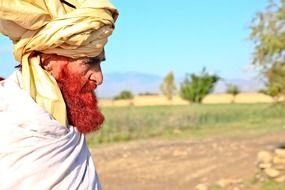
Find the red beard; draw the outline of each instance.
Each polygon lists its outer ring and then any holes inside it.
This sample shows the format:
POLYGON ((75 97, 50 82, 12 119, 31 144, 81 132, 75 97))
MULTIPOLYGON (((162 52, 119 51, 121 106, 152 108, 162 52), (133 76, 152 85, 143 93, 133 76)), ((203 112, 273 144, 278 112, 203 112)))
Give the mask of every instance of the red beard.
POLYGON ((74 126, 82 133, 86 134, 94 131, 99 129, 104 121, 104 117, 97 107, 97 99, 94 90, 96 88, 96 84, 92 84, 89 82, 86 83, 82 78, 82 77, 71 74, 68 70, 67 66, 64 65, 62 71, 57 80, 59 86, 63 95, 67 108, 67 113, 69 124, 74 126))

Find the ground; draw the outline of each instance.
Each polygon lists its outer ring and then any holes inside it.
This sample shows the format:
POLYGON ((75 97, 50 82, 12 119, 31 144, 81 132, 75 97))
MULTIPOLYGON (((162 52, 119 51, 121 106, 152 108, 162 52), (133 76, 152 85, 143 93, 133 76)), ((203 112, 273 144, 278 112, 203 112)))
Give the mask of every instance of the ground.
POLYGON ((276 132, 264 134, 259 136, 242 138, 218 138, 199 140, 147 140, 96 146, 92 150, 93 157, 104 189, 109 190, 194 190, 197 184, 210 184, 231 182, 234 183, 247 183, 256 173, 256 155, 261 150, 266 150, 281 146, 285 143, 285 130, 276 132))

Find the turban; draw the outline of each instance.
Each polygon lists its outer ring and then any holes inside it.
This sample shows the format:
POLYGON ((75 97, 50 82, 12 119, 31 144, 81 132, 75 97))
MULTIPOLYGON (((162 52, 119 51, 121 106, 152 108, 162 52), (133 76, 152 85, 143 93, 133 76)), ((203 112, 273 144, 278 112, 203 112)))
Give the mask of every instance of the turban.
POLYGON ((107 41, 108 36, 112 34, 118 13, 114 6, 107 0, 39 0, 35 1, 29 0, 0 0, 0 32, 8 37, 13 41, 14 47, 14 56, 22 65, 22 75, 23 77, 22 86, 36 102, 50 113, 60 122, 64 125, 67 124, 65 104, 55 79, 47 72, 41 68, 39 55, 33 53, 34 51, 49 54, 56 54, 73 58, 88 57, 93 57, 99 55, 102 51, 107 41))

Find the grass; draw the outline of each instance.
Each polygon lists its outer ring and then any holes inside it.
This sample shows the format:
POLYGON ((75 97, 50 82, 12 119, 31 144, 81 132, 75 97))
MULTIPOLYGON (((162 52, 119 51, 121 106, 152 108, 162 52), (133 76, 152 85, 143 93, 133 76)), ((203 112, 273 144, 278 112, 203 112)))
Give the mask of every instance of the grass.
POLYGON ((285 184, 283 183, 277 182, 273 180, 268 180, 264 182, 260 184, 260 185, 259 189, 262 190, 284 190, 285 188, 285 184))
POLYGON ((284 107, 280 105, 264 104, 235 104, 213 105, 194 105, 183 106, 158 106, 136 107, 132 106, 126 107, 108 107, 102 109, 106 119, 105 123, 102 129, 96 133, 87 136, 88 143, 92 146, 95 143, 107 143, 134 140, 140 139, 155 138, 180 139, 199 138, 215 137, 234 136, 234 137, 256 135, 275 130, 279 130, 285 127, 285 111, 284 107))
MULTIPOLYGON (((267 179, 264 181, 260 181, 254 177, 255 178, 250 179, 249 183, 244 186, 243 188, 239 188, 239 189, 256 190, 284 190, 285 188, 285 183, 279 182, 277 182, 271 179, 267 179)), ((240 185, 235 186, 231 186, 231 185, 226 187, 222 187, 218 185, 214 184, 209 186, 209 190, 232 190, 235 188, 233 187, 237 187, 240 185)))
POLYGON ((210 190, 223 190, 225 189, 217 185, 212 185, 214 186, 210 186, 209 189, 210 190))
MULTIPOLYGON (((268 181, 257 183, 259 184, 253 185, 249 185, 244 189, 251 190, 284 190, 285 188, 285 184, 280 182, 277 182, 273 180, 266 180, 268 181)), ((232 190, 235 188, 231 187, 224 187, 224 188, 217 185, 214 185, 209 187, 209 190, 232 190)))

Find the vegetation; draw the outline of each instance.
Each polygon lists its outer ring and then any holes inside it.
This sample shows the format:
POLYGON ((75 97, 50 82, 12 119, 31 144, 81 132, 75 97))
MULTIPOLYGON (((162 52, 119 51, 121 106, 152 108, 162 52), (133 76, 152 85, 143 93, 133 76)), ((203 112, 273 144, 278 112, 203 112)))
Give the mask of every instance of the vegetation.
POLYGON ((187 74, 185 79, 182 83, 180 89, 180 93, 182 98, 191 102, 198 103, 200 103, 204 97, 212 91, 216 82, 220 79, 219 76, 215 75, 216 74, 210 75, 212 74, 207 73, 205 68, 204 67, 202 71, 199 75, 193 74, 187 74))
POLYGON ((273 180, 267 180, 265 181, 260 183, 258 186, 260 190, 284 190, 285 188, 285 184, 281 182, 277 182, 273 180))
MULTIPOLYGON (((282 182, 277 182, 273 180, 268 180, 262 181, 262 182, 258 180, 255 177, 251 179, 250 180, 248 184, 247 183, 245 189, 247 189, 252 190, 250 189, 259 190, 284 190, 285 188, 285 184, 282 182)), ((225 190, 234 189, 234 187, 231 188, 227 187, 222 187, 216 184, 209 186, 209 190, 225 190)))
POLYGON ((273 97, 277 97, 282 94, 285 94, 285 63, 275 63, 271 68, 267 69, 264 73, 264 74, 266 77, 267 78, 266 89, 263 90, 264 93, 273 97))
POLYGON ((226 93, 233 94, 231 95, 235 96, 240 93, 240 91, 237 85, 236 85, 231 84, 227 85, 227 88, 226 93))
POLYGON ((173 72, 171 72, 167 74, 163 80, 162 84, 160 85, 160 89, 163 95, 167 97, 168 100, 172 100, 172 98, 175 92, 176 88, 176 86, 173 72))
POLYGON ((240 91, 237 85, 232 84, 228 84, 227 86, 226 93, 234 95, 233 96, 232 104, 233 102, 234 104, 235 100, 236 95, 240 93, 240 91))
POLYGON ((137 95, 139 96, 158 96, 159 94, 158 93, 150 92, 142 92, 137 95))
POLYGON ((266 78, 266 89, 262 90, 265 93, 272 96, 277 96, 285 93, 285 80, 284 82, 285 74, 285 34, 284 30, 285 20, 285 1, 283 0, 275 4, 274 1, 270 1, 268 6, 263 12, 258 12, 252 22, 251 30, 250 39, 255 43, 253 60, 253 64, 260 66, 261 72, 266 78))
POLYGON ((238 104, 216 105, 211 105, 196 104, 189 106, 162 106, 140 107, 107 107, 102 110, 107 120, 101 130, 88 136, 88 140, 89 144, 108 143, 112 142, 125 141, 149 138, 172 138, 176 139, 187 138, 203 138, 209 136, 214 137, 255 135, 274 130, 279 130, 283 128, 285 119, 285 111, 282 106, 267 104, 238 104))
POLYGON ((133 99, 134 96, 133 95, 130 91, 125 90, 123 91, 119 94, 119 95, 114 97, 114 100, 120 100, 133 99))

